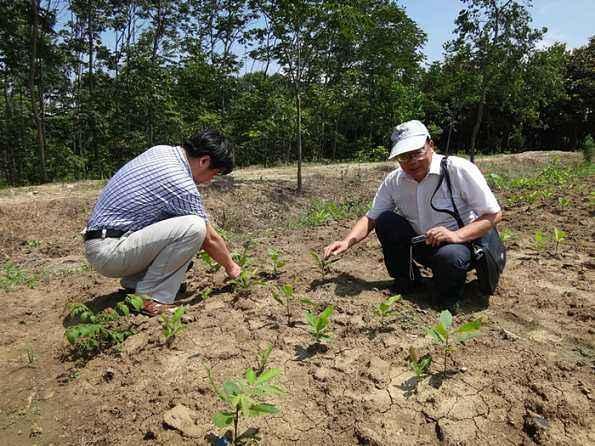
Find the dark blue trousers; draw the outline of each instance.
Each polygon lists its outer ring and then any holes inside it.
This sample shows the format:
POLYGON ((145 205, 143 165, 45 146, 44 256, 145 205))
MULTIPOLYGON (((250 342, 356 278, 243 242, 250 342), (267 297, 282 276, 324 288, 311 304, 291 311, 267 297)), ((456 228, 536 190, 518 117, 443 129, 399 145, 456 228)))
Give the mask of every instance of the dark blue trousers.
MULTIPOLYGON (((413 259, 432 270, 434 283, 439 299, 461 299, 467 272, 472 268, 470 248, 463 244, 448 244, 435 247, 424 244, 413 248, 413 259)), ((392 211, 388 211, 381 214, 376 220, 375 229, 383 250, 385 264, 390 277, 408 279, 410 271, 410 239, 417 235, 406 219, 392 211)), ((419 270, 413 265, 415 277, 419 277, 419 270)))

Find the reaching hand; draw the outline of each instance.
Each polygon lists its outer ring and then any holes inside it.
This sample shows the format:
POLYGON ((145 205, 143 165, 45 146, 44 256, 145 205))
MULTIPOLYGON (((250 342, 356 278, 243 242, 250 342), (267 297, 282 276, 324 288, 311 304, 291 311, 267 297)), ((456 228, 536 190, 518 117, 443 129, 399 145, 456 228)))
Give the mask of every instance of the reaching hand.
POLYGON ((227 274, 230 279, 235 279, 241 275, 242 270, 240 266, 234 262, 233 261, 229 268, 225 269, 227 274))
POLYGON ((456 232, 440 226, 429 229, 426 233, 426 243, 434 247, 444 244, 453 243, 462 243, 461 239, 456 232))
POLYGON ((325 247, 324 252, 324 259, 326 259, 332 255, 337 255, 345 251, 349 248, 349 246, 348 242, 344 241, 336 241, 325 247))

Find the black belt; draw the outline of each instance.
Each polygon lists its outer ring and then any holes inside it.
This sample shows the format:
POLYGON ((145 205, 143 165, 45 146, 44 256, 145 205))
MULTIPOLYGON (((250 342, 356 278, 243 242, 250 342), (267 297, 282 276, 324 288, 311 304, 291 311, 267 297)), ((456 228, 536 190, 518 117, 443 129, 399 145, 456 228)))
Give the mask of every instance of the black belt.
POLYGON ((97 230, 86 231, 83 236, 85 241, 94 239, 115 238, 119 238, 124 235, 127 231, 112 229, 101 229, 97 230))

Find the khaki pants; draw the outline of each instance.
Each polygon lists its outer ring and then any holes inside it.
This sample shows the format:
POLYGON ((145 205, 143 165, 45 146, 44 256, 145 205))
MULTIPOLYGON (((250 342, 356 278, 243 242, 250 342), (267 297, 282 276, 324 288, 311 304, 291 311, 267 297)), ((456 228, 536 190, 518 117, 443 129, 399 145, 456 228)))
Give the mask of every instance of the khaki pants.
POLYGON ((199 250, 206 236, 206 223, 202 218, 193 215, 170 218, 151 225, 137 231, 128 233, 119 238, 94 239, 85 242, 85 253, 88 261, 99 273, 107 277, 122 278, 121 283, 126 288, 136 289, 137 294, 146 295, 161 303, 173 303, 179 287, 183 280, 189 263, 199 250))

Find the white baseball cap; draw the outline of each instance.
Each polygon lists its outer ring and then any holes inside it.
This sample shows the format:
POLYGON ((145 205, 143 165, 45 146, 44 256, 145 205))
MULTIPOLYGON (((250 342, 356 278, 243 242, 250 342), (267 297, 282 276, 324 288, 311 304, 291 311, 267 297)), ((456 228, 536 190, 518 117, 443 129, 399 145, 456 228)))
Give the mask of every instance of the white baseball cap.
POLYGON ((389 155, 388 159, 391 159, 401 154, 423 148, 427 139, 430 135, 425 125, 421 122, 417 120, 410 120, 412 121, 405 122, 395 127, 391 136, 391 139, 394 144, 389 155))

